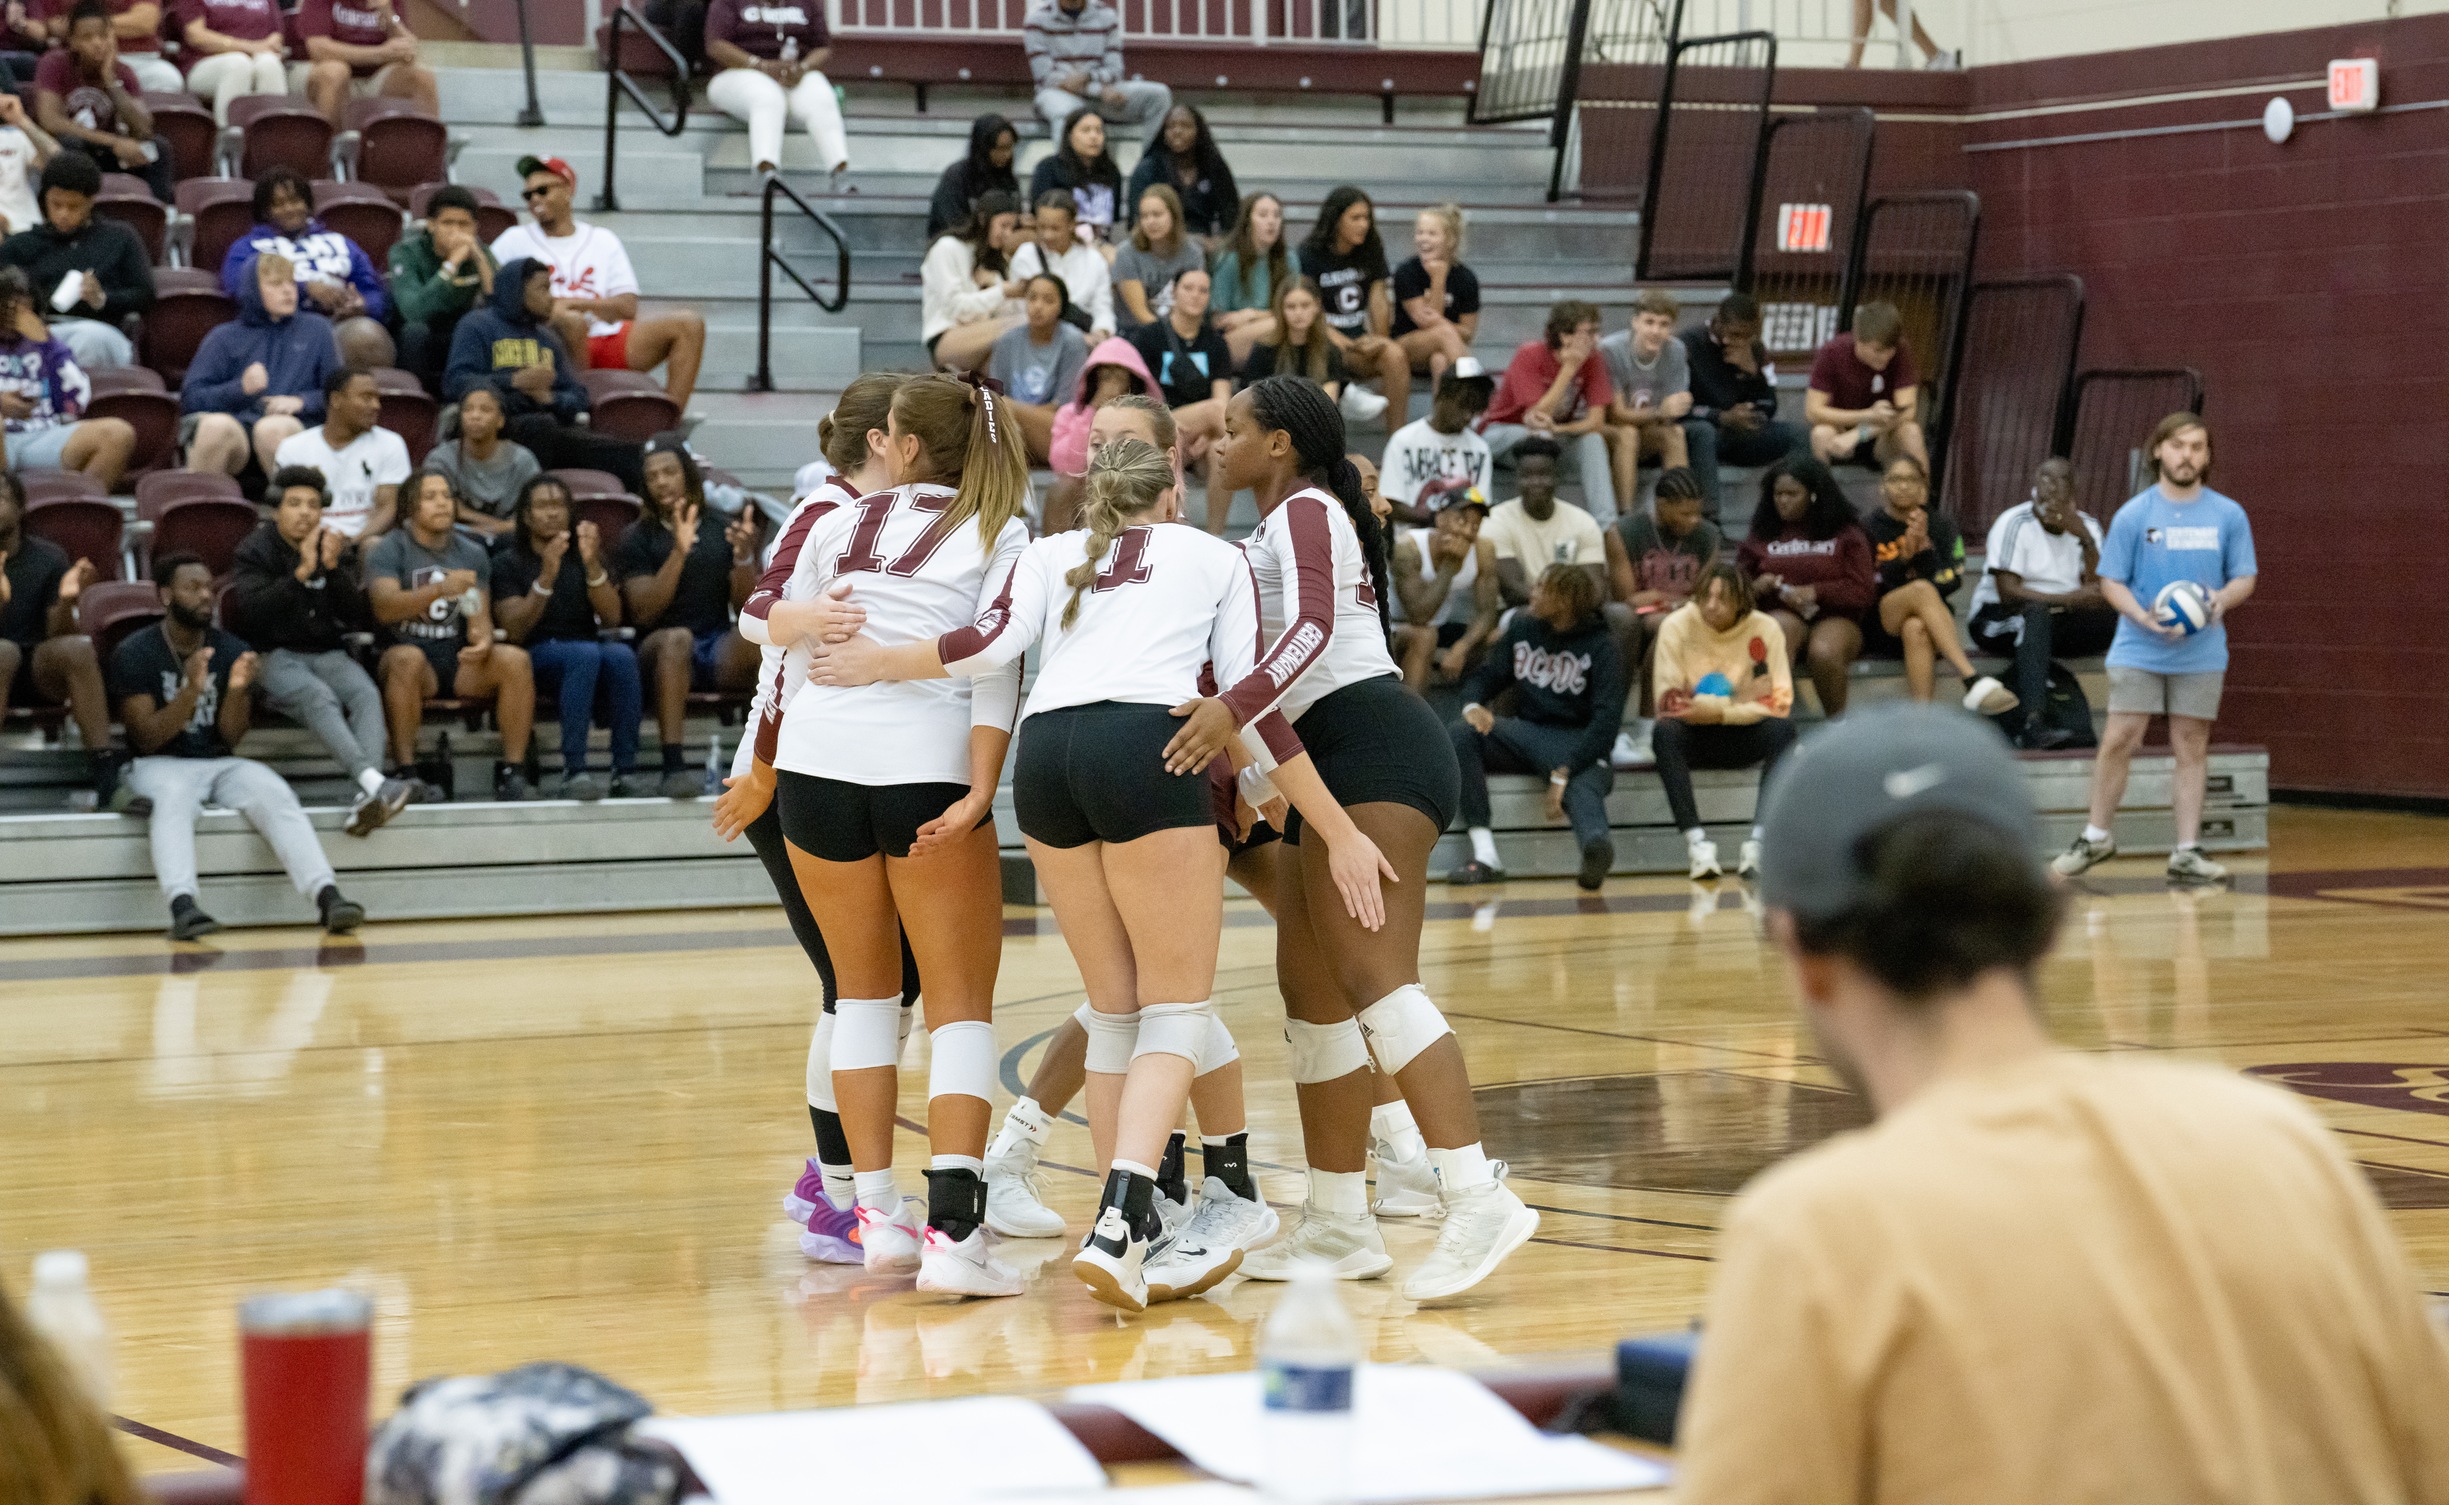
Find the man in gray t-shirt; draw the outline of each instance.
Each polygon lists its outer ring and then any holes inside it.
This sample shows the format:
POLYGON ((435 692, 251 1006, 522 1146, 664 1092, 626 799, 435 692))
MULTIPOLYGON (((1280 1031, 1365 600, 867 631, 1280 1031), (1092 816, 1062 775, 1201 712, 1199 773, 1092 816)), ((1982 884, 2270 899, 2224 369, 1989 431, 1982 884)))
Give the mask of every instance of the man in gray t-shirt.
POLYGON ((490 568, 484 548, 454 528, 437 540, 415 527, 401 527, 385 533, 369 548, 365 564, 370 594, 376 581, 388 581, 407 593, 424 593, 428 587, 443 586, 454 572, 467 571, 475 584, 459 592, 437 592, 423 609, 388 626, 395 642, 419 648, 431 662, 446 695, 455 683, 467 626, 466 598, 470 591, 482 592, 490 568))
POLYGON ((1674 334, 1679 307, 1670 294, 1651 289, 1636 296, 1629 330, 1604 337, 1597 345, 1616 393, 1604 425, 1618 495, 1629 509, 1636 494, 1636 468, 1643 458, 1654 458, 1663 468, 1681 468, 1689 462, 1681 421, 1691 405, 1689 366, 1685 350, 1674 334))

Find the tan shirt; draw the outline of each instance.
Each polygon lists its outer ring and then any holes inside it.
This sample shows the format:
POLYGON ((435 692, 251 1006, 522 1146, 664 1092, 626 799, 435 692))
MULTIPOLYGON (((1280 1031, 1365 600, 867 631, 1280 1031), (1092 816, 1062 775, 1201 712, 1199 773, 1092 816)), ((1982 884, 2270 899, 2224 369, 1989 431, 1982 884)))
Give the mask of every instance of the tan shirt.
POLYGON ((1660 625, 1652 663, 1653 689, 1661 715, 1678 715, 1705 693, 1720 700, 1723 724, 1741 725, 1792 714, 1793 699, 1790 663, 1780 626, 1767 614, 1754 611, 1723 633, 1712 630, 1696 602, 1688 602, 1667 615, 1660 625), (1700 688, 1714 673, 1724 681, 1703 692, 1700 688))
POLYGON ((1681 1499, 1692 1502, 1914 1501, 1922 1505, 2233 1502, 2242 1505, 2449 1501, 2449 1359, 2375 1196, 2314 1115, 2283 1092, 2208 1066, 2059 1054, 1930 1088, 1870 1128, 1842 1136, 1763 1174, 1730 1209, 1695 1376, 1680 1431, 1681 1499))
POLYGON ((1531 518, 1519 497, 1497 505, 1483 523, 1481 536, 1492 542, 1495 559, 1519 559, 1529 580, 1534 583, 1549 565, 1563 563, 1600 567, 1605 563, 1603 539, 1598 523, 1587 510, 1559 499, 1549 518, 1543 521, 1531 518))

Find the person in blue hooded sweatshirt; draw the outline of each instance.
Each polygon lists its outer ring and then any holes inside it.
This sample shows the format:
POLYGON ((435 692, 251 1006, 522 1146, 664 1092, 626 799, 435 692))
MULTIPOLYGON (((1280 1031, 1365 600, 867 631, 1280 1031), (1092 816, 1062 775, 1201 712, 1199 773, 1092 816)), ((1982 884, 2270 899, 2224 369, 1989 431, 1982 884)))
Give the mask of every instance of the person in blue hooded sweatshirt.
POLYGON ((319 313, 302 310, 294 265, 283 255, 259 255, 237 285, 241 317, 208 333, 192 361, 182 383, 182 436, 190 470, 235 475, 244 469, 251 450, 267 476, 277 468, 274 456, 282 442, 323 418, 325 376, 341 365, 331 322, 319 313))
POLYGON ((249 262, 261 255, 278 254, 290 260, 306 306, 333 322, 341 350, 356 364, 371 367, 392 365, 395 351, 385 324, 391 313, 391 300, 383 276, 366 251, 346 234, 330 228, 313 215, 311 184, 294 169, 273 166, 255 181, 252 204, 256 225, 229 247, 219 274, 224 292, 237 299, 249 262))
POLYGON ((445 400, 456 402, 476 387, 489 386, 500 398, 507 420, 503 435, 530 450, 545 469, 593 468, 615 475, 633 495, 645 495, 641 445, 592 433, 580 424, 589 410, 590 398, 552 324, 551 265, 531 258, 514 258, 497 269, 491 298, 463 316, 454 334, 443 383, 445 400))

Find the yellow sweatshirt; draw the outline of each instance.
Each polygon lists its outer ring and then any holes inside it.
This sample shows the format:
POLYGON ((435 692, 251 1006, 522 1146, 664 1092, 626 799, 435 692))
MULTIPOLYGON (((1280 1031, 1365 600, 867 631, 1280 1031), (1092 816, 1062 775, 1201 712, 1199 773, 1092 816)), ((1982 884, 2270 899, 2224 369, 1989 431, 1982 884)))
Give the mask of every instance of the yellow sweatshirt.
POLYGON ((1724 701, 1725 724, 1749 724, 1770 716, 1783 717, 1792 713, 1793 691, 1788 653, 1780 626, 1766 614, 1754 611, 1725 633, 1713 632, 1696 603, 1688 603, 1670 614, 1660 626, 1652 667, 1655 700, 1661 715, 1675 715, 1703 694, 1702 683, 1713 674, 1723 677, 1725 688, 1708 687, 1724 701))

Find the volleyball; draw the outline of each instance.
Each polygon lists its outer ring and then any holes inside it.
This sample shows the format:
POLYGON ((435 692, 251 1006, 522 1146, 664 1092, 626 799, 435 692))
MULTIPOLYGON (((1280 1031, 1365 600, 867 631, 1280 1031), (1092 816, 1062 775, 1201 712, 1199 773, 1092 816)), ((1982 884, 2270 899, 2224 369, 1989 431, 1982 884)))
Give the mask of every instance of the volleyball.
POLYGON ((2177 629, 2188 636, 2203 630, 2211 620, 2210 600, 2204 589, 2193 580, 2176 580, 2163 587, 2154 600, 2154 618, 2162 626, 2177 629))

